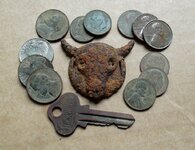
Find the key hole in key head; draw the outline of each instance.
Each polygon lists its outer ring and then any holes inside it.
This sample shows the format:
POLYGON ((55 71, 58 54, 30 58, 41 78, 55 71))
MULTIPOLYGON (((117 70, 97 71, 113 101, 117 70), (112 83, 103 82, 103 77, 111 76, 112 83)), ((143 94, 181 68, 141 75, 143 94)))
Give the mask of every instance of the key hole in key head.
POLYGON ((52 111, 52 113, 54 117, 58 117, 62 115, 62 109, 59 107, 54 107, 52 111))

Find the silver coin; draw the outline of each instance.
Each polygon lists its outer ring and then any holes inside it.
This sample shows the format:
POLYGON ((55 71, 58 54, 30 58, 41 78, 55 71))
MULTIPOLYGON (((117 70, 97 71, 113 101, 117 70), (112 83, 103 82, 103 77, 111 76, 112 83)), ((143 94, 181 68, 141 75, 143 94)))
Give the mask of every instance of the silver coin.
POLYGON ((141 61, 140 66, 140 70, 143 71, 149 68, 154 68, 152 67, 158 68, 162 70, 167 74, 169 73, 170 66, 169 63, 168 59, 162 54, 158 52, 150 52, 144 56, 141 61))
POLYGON ((148 23, 153 20, 156 20, 159 19, 155 16, 151 14, 145 13, 141 15, 136 18, 133 24, 133 32, 136 37, 142 41, 144 40, 143 37, 143 30, 148 23))
POLYGON ((57 99, 61 93, 62 89, 62 81, 58 73, 56 72, 52 69, 48 68, 43 68, 45 69, 40 69, 32 73, 27 82, 27 84, 26 88, 29 95, 33 100, 39 103, 49 103, 57 99))
POLYGON ((45 68, 52 68, 53 70, 53 66, 50 61, 48 61, 45 57, 38 55, 33 55, 26 57, 20 64, 18 68, 18 76, 21 83, 25 86, 26 86, 27 81, 29 77, 32 73, 38 69, 45 68))
POLYGON ((85 17, 84 20, 84 26, 86 30, 92 34, 97 35, 102 35, 106 33, 111 29, 112 23, 110 16, 105 12, 101 10, 94 10, 89 12, 88 12, 85 17))
POLYGON ((150 22, 145 26, 145 27, 143 31, 143 36, 146 43, 151 47, 158 50, 164 49, 170 45, 173 37, 173 34, 171 29, 169 25, 163 21, 159 20, 154 20, 150 22))
POLYGON ((134 37, 132 29, 132 25, 137 17, 141 15, 142 13, 136 10, 129 10, 121 14, 119 18, 117 23, 118 29, 122 35, 129 38, 133 38, 134 37))
POLYGON ((69 22, 67 16, 62 12, 58 10, 52 9, 51 9, 42 13, 38 18, 36 22, 36 30, 38 35, 43 38, 49 41, 56 41, 61 39, 65 36, 68 31, 69 27, 69 22))
POLYGON ((154 104, 156 97, 156 92, 154 88, 150 82, 146 80, 142 79, 135 79, 131 81, 129 81, 124 90, 123 96, 126 103, 129 107, 134 109, 137 110, 145 110, 149 108, 154 104))
POLYGON ((25 42, 22 46, 19 52, 19 59, 21 63, 22 61, 22 60, 29 56, 34 55, 39 55, 43 56, 49 60, 50 61, 52 61, 54 56, 54 52, 52 47, 51 47, 50 43, 45 40, 41 38, 34 38, 32 39, 31 39, 25 42))
POLYGON ((88 42, 92 40, 93 38, 94 40, 94 36, 91 35, 87 33, 83 25, 84 20, 84 16, 80 16, 73 20, 70 26, 70 33, 73 39, 74 39, 79 42, 88 42))
POLYGON ((140 74, 139 78, 145 79, 149 81, 154 87, 156 91, 156 96, 159 96, 163 94, 167 90, 169 81, 167 75, 161 70, 157 68, 150 68, 145 70, 140 74))

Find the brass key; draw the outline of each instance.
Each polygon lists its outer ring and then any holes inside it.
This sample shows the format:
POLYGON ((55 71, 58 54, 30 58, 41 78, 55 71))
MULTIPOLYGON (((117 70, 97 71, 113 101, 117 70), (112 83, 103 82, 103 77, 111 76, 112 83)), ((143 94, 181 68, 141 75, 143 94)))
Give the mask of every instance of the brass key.
POLYGON ((85 128, 88 124, 93 125, 108 126, 113 124, 117 126, 119 128, 126 129, 130 127, 135 121, 134 117, 132 115, 128 114, 112 112, 95 110, 89 109, 89 105, 83 105, 81 106, 79 101, 78 96, 72 93, 65 93, 56 101, 49 106, 48 111, 48 116, 54 125, 55 129, 56 130, 58 134, 65 136, 72 134, 75 130, 77 126, 81 126, 81 127, 85 128), (53 112, 56 109, 58 109, 62 112, 59 116, 55 116, 53 112))

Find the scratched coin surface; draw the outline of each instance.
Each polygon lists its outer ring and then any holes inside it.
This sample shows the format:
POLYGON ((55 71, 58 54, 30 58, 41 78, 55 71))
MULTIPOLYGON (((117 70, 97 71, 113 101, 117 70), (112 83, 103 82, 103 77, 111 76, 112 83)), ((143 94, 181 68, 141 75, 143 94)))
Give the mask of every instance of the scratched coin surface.
POLYGON ((53 70, 53 66, 50 61, 45 58, 45 57, 38 55, 33 55, 26 57, 20 64, 18 70, 18 76, 21 83, 25 86, 26 86, 27 81, 29 77, 35 70, 43 68, 52 68, 53 70))
POLYGON ((127 83, 127 84, 124 90, 123 94, 124 100, 129 107, 135 110, 145 110, 149 108, 154 104, 156 97, 156 92, 154 88, 150 82, 144 79, 134 79, 127 83))
POLYGON ((157 20, 157 17, 151 14, 145 13, 143 14, 142 14, 136 18, 133 24, 133 32, 136 37, 142 41, 144 40, 143 37, 143 30, 148 23, 153 20, 157 20))
POLYGON ((110 16, 105 12, 101 10, 93 10, 89 12, 88 12, 85 17, 84 20, 84 26, 86 30, 92 34, 97 35, 102 35, 106 33, 111 29, 112 23, 110 16))
POLYGON ((169 25, 163 21, 159 20, 154 20, 150 22, 145 26, 145 27, 143 31, 143 36, 146 43, 151 47, 158 50, 164 49, 170 45, 173 37, 173 34, 171 29, 169 25))
POLYGON ((52 69, 48 68, 43 68, 45 69, 40 69, 32 73, 27 82, 27 84, 26 88, 29 95, 32 99, 33 100, 39 103, 49 103, 57 99, 60 94, 61 94, 62 88, 62 81, 58 73, 56 72, 52 69))
POLYGON ((58 10, 52 9, 51 9, 42 13, 38 18, 36 24, 36 30, 38 35, 43 38, 49 41, 55 41, 59 40, 65 36, 69 28, 69 22, 67 16, 62 12, 58 10))
POLYGON ((139 78, 145 79, 149 81, 154 87, 156 91, 156 96, 159 96, 163 94, 167 90, 169 81, 167 75, 161 70, 157 68, 149 68, 145 70, 140 74, 139 78))
POLYGON ((45 40, 41 38, 34 38, 32 39, 31 39, 25 42, 22 46, 19 52, 19 59, 21 63, 22 61, 22 60, 29 56, 34 55, 40 55, 45 57, 50 61, 52 61, 54 56, 54 52, 53 49, 49 43, 45 40))
POLYGON ((94 40, 94 36, 93 36, 86 31, 83 25, 84 20, 84 16, 80 16, 73 20, 70 26, 70 33, 73 39, 79 42, 88 42, 92 40, 93 38, 94 40))
POLYGON ((137 17, 141 15, 142 13, 136 10, 129 10, 127 11, 120 15, 120 16, 117 23, 118 29, 122 35, 128 38, 132 38, 134 37, 132 29, 132 25, 137 17))
POLYGON ((162 54, 158 52, 150 52, 144 56, 141 61, 140 66, 140 70, 143 71, 149 68, 154 68, 152 67, 158 68, 162 70, 167 74, 169 73, 170 65, 168 59, 162 54))

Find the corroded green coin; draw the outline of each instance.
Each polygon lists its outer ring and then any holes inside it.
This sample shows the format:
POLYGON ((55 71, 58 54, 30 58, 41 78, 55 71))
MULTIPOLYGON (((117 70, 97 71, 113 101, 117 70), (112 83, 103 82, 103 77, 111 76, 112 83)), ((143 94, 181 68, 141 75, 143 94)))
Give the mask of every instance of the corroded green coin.
POLYGON ((52 9, 51 9, 42 13, 38 18, 36 24, 36 30, 38 35, 43 38, 49 41, 55 41, 59 40, 65 36, 68 30, 69 26, 69 22, 67 16, 62 12, 58 10, 52 9))
POLYGON ((18 76, 21 83, 25 86, 26 86, 27 81, 30 75, 35 71, 42 68, 52 68, 53 70, 53 66, 49 60, 42 56, 38 55, 33 55, 26 57, 20 64, 18 68, 18 76))
POLYGON ((90 35, 92 34, 87 33, 83 25, 84 20, 84 16, 80 16, 73 20, 70 26, 70 33, 73 39, 79 42, 88 42, 92 40, 93 38, 94 40, 94 36, 90 35))
POLYGON ((156 96, 159 96, 163 94, 167 90, 169 81, 167 75, 161 70, 157 68, 149 68, 145 70, 140 74, 139 78, 145 79, 149 81, 154 87, 156 91, 156 96))
POLYGON ((106 33, 111 29, 112 23, 110 16, 105 12, 101 10, 94 10, 89 12, 88 12, 85 17, 84 20, 84 26, 86 30, 92 34, 97 35, 102 35, 106 33))
POLYGON ((122 35, 129 38, 133 38, 134 37, 132 29, 132 25, 137 17, 141 15, 142 13, 136 10, 129 10, 121 14, 119 18, 117 23, 118 29, 122 35))
POLYGON ((127 84, 124 90, 123 95, 125 101, 128 106, 133 109, 138 110, 145 110, 149 108, 154 104, 156 97, 156 92, 154 88, 151 83, 144 79, 134 79, 127 83, 127 84))
POLYGON ((62 88, 62 81, 58 73, 56 72, 52 69, 48 68, 43 68, 45 69, 40 69, 32 73, 27 82, 26 88, 29 95, 33 100, 39 103, 49 103, 57 99, 60 94, 61 94, 62 88))
POLYGON ((160 50, 164 49, 170 45, 172 41, 173 35, 172 31, 169 25, 163 21, 161 20, 154 20, 150 22, 145 26, 145 27, 143 31, 143 36, 146 43, 151 47, 155 49, 160 50))

